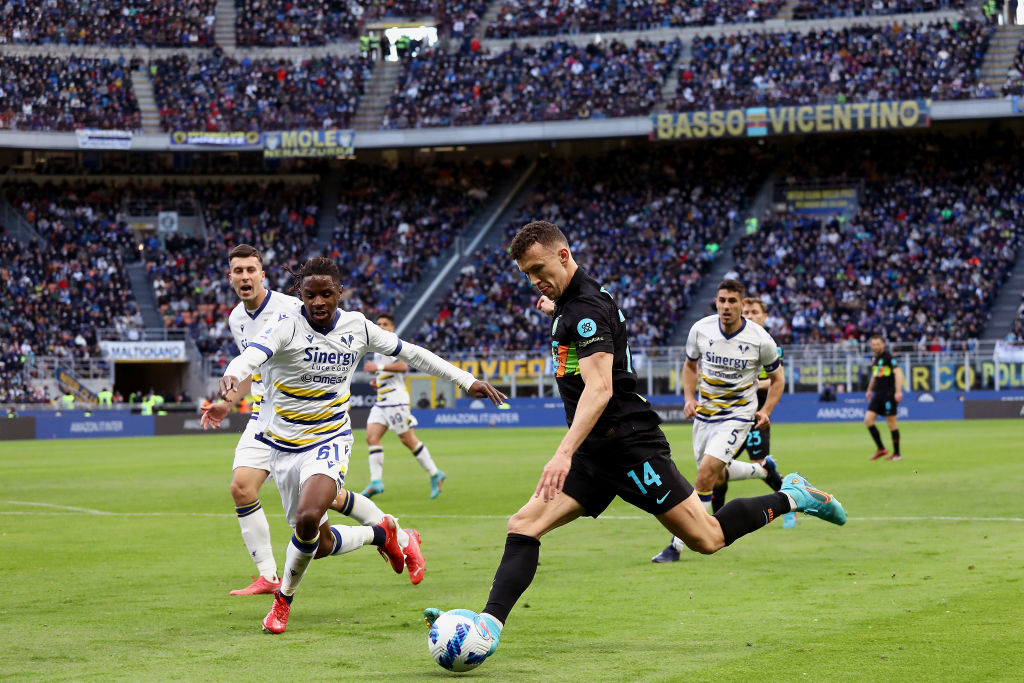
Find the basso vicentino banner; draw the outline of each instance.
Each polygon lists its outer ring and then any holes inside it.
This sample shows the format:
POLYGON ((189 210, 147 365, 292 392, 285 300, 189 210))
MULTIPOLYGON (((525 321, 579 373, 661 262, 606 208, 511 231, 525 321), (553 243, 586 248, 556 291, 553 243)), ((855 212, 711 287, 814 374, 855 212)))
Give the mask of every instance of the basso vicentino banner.
POLYGON ((826 133, 921 128, 930 125, 930 99, 897 101, 767 107, 659 114, 652 115, 653 128, 651 140, 700 139, 730 137, 758 137, 777 135, 826 133))

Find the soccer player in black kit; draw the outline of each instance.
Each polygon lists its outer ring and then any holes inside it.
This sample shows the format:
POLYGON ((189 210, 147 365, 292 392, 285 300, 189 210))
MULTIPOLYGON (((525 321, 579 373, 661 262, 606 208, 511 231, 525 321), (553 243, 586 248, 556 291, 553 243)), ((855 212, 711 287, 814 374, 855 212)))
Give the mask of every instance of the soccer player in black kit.
MULTIPOLYGON (((799 474, 786 475, 781 491, 754 498, 735 498, 714 515, 709 515, 690 483, 679 472, 671 458, 670 448, 650 403, 635 392, 638 381, 632 367, 625 318, 610 293, 573 261, 566 236, 552 223, 537 220, 524 226, 511 242, 510 255, 541 295, 535 306, 553 318, 551 345, 557 383, 565 408, 568 430, 547 465, 530 500, 509 519, 505 549, 482 614, 461 610, 492 638, 488 656, 495 651, 505 622, 517 600, 531 584, 539 563, 540 538, 546 533, 583 515, 598 517, 616 496, 655 516, 662 525, 697 552, 711 554, 795 509, 843 525, 846 513, 835 497, 813 488, 799 474)), ((430 625, 444 612, 428 607, 423 614, 430 625)))
POLYGON ((883 337, 879 334, 873 334, 869 339, 870 346, 875 355, 871 370, 871 377, 865 394, 869 404, 864 421, 877 447, 876 451, 871 459, 876 460, 886 456, 888 461, 898 461, 902 459, 900 447, 900 436, 897 418, 899 404, 902 400, 903 393, 904 373, 886 347, 883 337), (884 446, 878 429, 875 425, 877 415, 885 416, 893 441, 893 451, 891 455, 884 446))

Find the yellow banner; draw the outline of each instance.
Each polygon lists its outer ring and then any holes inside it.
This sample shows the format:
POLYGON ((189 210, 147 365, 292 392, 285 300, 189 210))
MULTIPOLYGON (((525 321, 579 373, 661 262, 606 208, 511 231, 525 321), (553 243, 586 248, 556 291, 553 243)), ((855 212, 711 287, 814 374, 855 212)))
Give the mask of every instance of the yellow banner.
POLYGON ((452 361, 453 365, 469 372, 479 378, 491 377, 507 375, 515 375, 519 377, 535 377, 547 374, 551 359, 539 358, 540 359, 518 360, 468 361, 452 361))
POLYGON ((930 124, 930 99, 897 101, 769 107, 659 114, 652 115, 653 128, 651 138, 655 140, 698 139, 730 137, 761 137, 771 135, 800 134, 900 129, 926 127, 930 124))

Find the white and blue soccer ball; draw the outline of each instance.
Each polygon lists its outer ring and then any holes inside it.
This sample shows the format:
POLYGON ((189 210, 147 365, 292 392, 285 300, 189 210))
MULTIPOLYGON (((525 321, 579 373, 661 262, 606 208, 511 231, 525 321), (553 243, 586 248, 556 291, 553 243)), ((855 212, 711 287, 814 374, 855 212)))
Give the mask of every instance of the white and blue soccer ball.
POLYGON ((462 672, 474 669, 486 659, 492 644, 492 638, 486 627, 479 619, 477 614, 469 610, 458 609, 445 612, 434 621, 428 633, 428 647, 433 658, 442 667, 449 671, 462 672))

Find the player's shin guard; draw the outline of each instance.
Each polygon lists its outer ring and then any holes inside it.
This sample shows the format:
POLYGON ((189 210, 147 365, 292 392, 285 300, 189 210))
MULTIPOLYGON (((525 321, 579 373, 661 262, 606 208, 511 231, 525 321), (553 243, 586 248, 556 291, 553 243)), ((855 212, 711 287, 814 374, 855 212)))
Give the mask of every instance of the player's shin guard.
POLYGON ((236 512, 240 526, 243 540, 261 575, 275 581, 277 577, 276 563, 273 553, 269 524, 258 497, 255 501, 236 507, 236 512))
POLYGON ((384 514, 382 510, 368 498, 355 492, 349 491, 346 506, 345 514, 364 525, 378 524, 384 519, 384 514))
POLYGON ((504 553, 494 578, 486 606, 483 611, 503 624, 507 621, 508 616, 518 599, 529 586, 534 578, 539 561, 540 540, 526 535, 510 533, 507 537, 504 553))
POLYGON ((767 472, 764 467, 756 463, 750 463, 733 460, 726 467, 730 481, 753 479, 765 479, 767 476, 767 472))
POLYGON ((280 591, 283 596, 292 596, 299 585, 305 572, 317 549, 319 542, 319 531, 313 539, 306 541, 299 539, 294 533, 287 548, 285 564, 280 591))
POLYGON ((383 446, 370 446, 368 459, 369 465, 370 477, 371 481, 382 481, 384 454, 383 446))
POLYGON ((413 455, 422 468, 430 475, 432 476, 437 473, 438 469, 433 461, 429 451, 427 447, 424 443, 420 442, 420 444, 412 450, 413 455))
POLYGON ((791 511, 792 504, 788 496, 783 493, 775 493, 758 497, 733 499, 714 515, 722 528, 725 540, 725 545, 729 545, 737 539, 766 525, 775 519, 791 511))

